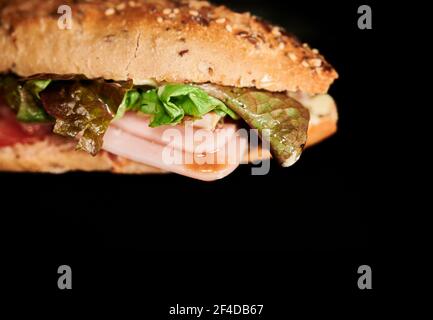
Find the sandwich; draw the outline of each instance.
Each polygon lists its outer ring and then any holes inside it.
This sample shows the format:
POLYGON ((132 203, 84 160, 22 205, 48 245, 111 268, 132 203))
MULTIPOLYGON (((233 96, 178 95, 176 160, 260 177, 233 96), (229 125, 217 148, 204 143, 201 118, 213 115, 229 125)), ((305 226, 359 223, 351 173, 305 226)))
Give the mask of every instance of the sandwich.
POLYGON ((273 25, 249 13, 236 13, 223 6, 216 6, 206 1, 184 0, 46 0, 2 0, 0 4, 0 131, 0 171, 63 173, 70 171, 106 171, 115 173, 140 174, 171 172, 206 181, 220 179, 231 173, 242 163, 263 161, 272 158, 284 167, 293 165, 306 147, 316 144, 336 132, 338 116, 335 101, 326 93, 338 74, 318 51, 301 42, 281 28, 273 25), (253 144, 254 134, 259 142, 253 144))

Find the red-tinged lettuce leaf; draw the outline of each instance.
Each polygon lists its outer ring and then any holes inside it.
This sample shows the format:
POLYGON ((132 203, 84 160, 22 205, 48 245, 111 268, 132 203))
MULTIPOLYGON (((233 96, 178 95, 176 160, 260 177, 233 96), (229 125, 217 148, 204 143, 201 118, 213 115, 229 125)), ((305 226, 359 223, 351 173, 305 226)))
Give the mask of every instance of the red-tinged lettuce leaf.
POLYGON ((68 137, 79 138, 77 149, 83 150, 95 156, 103 146, 103 137, 124 98, 125 94, 132 88, 132 82, 116 83, 111 83, 100 80, 97 81, 56 81, 47 89, 41 92, 41 99, 45 109, 50 115, 56 119, 54 130, 55 133, 68 137))
POLYGON ((268 140, 274 157, 284 166, 289 166, 295 163, 299 159, 307 140, 307 135, 309 120, 309 111, 297 101, 283 93, 275 93, 249 88, 238 88, 217 86, 217 85, 206 84, 199 86, 209 94, 221 100, 230 108, 238 114, 251 127, 257 129, 262 138, 268 140))
POLYGON ((4 99, 8 106, 17 111, 18 108, 20 104, 20 97, 19 93, 17 89, 19 85, 18 78, 14 76, 10 75, 5 75, 0 78, 0 93, 1 95, 4 99))

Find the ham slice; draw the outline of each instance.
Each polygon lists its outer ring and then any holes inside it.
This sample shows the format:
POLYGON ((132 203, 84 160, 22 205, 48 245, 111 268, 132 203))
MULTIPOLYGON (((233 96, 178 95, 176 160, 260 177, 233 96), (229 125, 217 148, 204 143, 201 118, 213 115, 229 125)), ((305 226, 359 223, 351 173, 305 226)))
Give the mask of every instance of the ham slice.
POLYGON ((237 135, 235 125, 227 124, 213 132, 200 130, 199 135, 209 135, 202 144, 194 141, 197 130, 183 126, 151 128, 148 125, 150 119, 130 114, 112 124, 105 135, 103 149, 109 152, 131 160, 203 181, 214 181, 225 177, 234 171, 239 165, 242 160, 247 149, 247 138, 237 135), (171 130, 174 138, 170 141, 162 137, 166 135, 171 136, 171 130), (188 138, 192 140, 188 144, 188 138))
MULTIPOLYGON (((185 125, 171 126, 164 126, 153 128, 149 127, 150 117, 140 115, 135 113, 128 113, 123 118, 112 123, 113 126, 143 139, 164 145, 168 143, 170 139, 170 135, 178 135, 182 140, 182 144, 174 143, 172 147, 192 153, 213 153, 225 146, 230 140, 236 132, 236 124, 226 124, 223 129, 216 129, 213 131, 197 128, 196 122, 186 122, 185 125)), ((198 121, 204 121, 203 119, 198 121)))
POLYGON ((210 112, 202 117, 201 119, 197 119, 193 120, 193 126, 199 128, 205 129, 209 131, 214 131, 218 123, 221 119, 222 117, 218 115, 214 112, 210 112))

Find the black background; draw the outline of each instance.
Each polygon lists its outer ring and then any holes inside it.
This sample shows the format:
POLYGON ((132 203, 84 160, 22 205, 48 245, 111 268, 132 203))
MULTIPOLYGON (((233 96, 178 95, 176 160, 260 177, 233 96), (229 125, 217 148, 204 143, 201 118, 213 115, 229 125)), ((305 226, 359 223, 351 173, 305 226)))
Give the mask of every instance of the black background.
MULTIPOLYGON (((247 1, 218 1, 240 11, 248 10, 284 27, 321 52, 341 75, 329 91, 338 103, 340 117, 338 133, 330 139, 306 151, 295 166, 282 170, 273 163, 271 173, 265 176, 250 176, 251 166, 244 166, 223 181, 204 183, 173 175, 155 176, 122 176, 76 173, 58 176, 34 174, 16 174, 0 173, 1 210, 3 245, 8 255, 7 264, 14 272, 30 270, 30 276, 18 287, 33 292, 49 292, 51 297, 57 296, 56 303, 74 297, 85 303, 102 296, 113 302, 120 297, 128 297, 131 308, 137 301, 143 306, 141 314, 153 313, 166 317, 170 303, 265 303, 267 316, 289 311, 295 301, 334 297, 327 309, 338 305, 342 299, 352 299, 353 304, 363 305, 381 289, 379 279, 373 292, 359 291, 356 286, 358 265, 369 264, 379 274, 383 274, 378 258, 379 253, 371 236, 372 225, 369 202, 373 197, 371 162, 365 160, 366 117, 364 107, 375 103, 381 77, 379 58, 382 51, 386 9, 371 1, 247 1), (73 292, 60 292, 57 288, 57 266, 68 263, 73 269, 73 292), (367 3, 373 8, 373 30, 358 30, 357 25, 357 7, 367 3)), ((12 276, 13 285, 18 278, 12 276)))

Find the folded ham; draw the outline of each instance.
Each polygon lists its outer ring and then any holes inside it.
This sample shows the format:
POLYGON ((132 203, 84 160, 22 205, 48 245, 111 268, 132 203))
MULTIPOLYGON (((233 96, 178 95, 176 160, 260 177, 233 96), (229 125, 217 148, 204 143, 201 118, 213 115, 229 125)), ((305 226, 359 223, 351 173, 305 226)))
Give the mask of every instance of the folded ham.
POLYGON ((174 142, 172 147, 192 153, 212 153, 224 147, 236 132, 236 124, 225 124, 223 128, 216 128, 216 123, 210 128, 207 124, 205 119, 213 117, 209 115, 197 121, 189 121, 185 122, 181 125, 175 126, 162 126, 154 128, 149 128, 150 118, 147 116, 132 112, 127 114, 120 120, 113 122, 112 126, 123 130, 143 139, 154 142, 159 144, 166 145, 171 135, 179 135, 184 143, 180 144, 174 142), (205 128, 201 126, 206 123, 205 128))
POLYGON ((212 131, 199 128, 190 122, 175 126, 167 126, 155 128, 149 128, 149 118, 130 113, 123 118, 112 123, 104 138, 103 149, 109 152, 131 160, 203 181, 211 181, 223 178, 233 172, 239 165, 243 159, 247 149, 248 143, 246 138, 237 134, 235 124, 226 124, 212 131))

